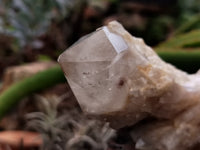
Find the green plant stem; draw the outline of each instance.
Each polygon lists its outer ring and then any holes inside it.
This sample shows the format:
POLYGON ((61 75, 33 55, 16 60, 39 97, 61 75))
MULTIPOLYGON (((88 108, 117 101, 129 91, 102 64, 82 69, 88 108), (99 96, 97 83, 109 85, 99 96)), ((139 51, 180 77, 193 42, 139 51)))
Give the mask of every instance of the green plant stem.
POLYGON ((0 95, 0 119, 10 110, 24 97, 33 93, 34 92, 39 91, 46 88, 50 87, 58 83, 66 81, 62 71, 60 67, 59 66, 55 66, 57 67, 54 67, 38 73, 34 75, 16 83, 11 86, 0 95))
MULTIPOLYGON (((62 82, 66 82, 66 80, 60 67, 56 65, 56 67, 38 73, 34 75, 16 83, 11 86, 5 91, 0 95, 0 119, 10 110, 14 107, 15 107, 18 102, 24 97, 29 95, 37 91, 39 91, 57 84, 62 82)), ((173 50, 169 51, 160 51, 158 50, 157 52, 160 57, 167 62, 168 62, 174 65, 183 70, 190 72, 196 72, 200 67, 200 51, 197 50, 193 51, 182 51, 184 50, 176 51, 173 50)))

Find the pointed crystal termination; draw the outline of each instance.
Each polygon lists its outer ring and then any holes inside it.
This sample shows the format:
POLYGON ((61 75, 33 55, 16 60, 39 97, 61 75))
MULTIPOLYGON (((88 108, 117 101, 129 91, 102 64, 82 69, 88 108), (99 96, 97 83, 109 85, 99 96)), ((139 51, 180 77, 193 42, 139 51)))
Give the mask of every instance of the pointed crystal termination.
MULTIPOLYGON (((84 112, 88 114, 99 118, 109 122, 112 127, 117 128, 133 125, 148 117, 152 117, 163 120, 170 120, 171 125, 175 122, 174 119, 178 116, 178 125, 179 124, 194 117, 192 114, 196 112, 200 113, 197 109, 188 110, 200 102, 200 74, 196 74, 190 75, 161 60, 153 50, 144 43, 142 39, 136 38, 132 36, 117 22, 113 21, 106 26, 99 29, 93 33, 80 40, 63 53, 58 60, 65 74, 70 86, 80 105, 84 112), (187 112, 188 115, 181 116, 182 112, 187 112)), ((169 125, 172 129, 169 131, 174 131, 178 130, 169 125)), ((139 140, 140 136, 134 136, 134 139, 139 140)), ((200 123, 200 119, 194 123, 194 125, 200 123)), ((142 136, 143 130, 140 132, 137 134, 142 136)), ((141 147, 141 142, 136 146, 141 147)), ((169 148, 168 150, 173 150, 169 148)))

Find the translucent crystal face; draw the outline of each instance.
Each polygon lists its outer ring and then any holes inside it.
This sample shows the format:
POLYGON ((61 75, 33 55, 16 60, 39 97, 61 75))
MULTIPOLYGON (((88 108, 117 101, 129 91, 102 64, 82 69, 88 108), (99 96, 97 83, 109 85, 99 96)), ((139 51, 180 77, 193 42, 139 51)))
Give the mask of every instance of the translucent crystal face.
POLYGON ((106 26, 89 35, 83 38, 76 43, 61 55, 58 60, 61 65, 63 70, 70 85, 78 101, 83 109, 84 110, 89 113, 103 113, 108 111, 116 111, 122 107, 123 107, 125 102, 127 98, 127 90, 125 85, 123 79, 119 79, 121 76, 117 75, 110 71, 110 67, 111 63, 118 53, 128 49, 128 47, 123 38, 115 34, 110 32, 106 26), (116 88, 118 84, 124 88, 116 88))
POLYGON ((109 31, 107 27, 104 27, 102 28, 110 42, 117 53, 119 53, 123 51, 128 49, 128 47, 123 38, 120 36, 109 31))

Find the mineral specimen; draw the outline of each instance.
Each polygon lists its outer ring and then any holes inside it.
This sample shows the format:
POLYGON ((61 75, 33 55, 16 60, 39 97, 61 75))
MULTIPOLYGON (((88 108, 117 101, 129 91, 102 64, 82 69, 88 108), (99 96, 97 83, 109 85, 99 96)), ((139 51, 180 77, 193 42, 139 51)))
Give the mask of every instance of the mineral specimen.
POLYGON ((118 22, 114 21, 81 39, 61 55, 58 60, 75 95, 83 111, 89 115, 97 117, 110 123, 110 126, 117 129, 132 125, 132 130, 131 135, 136 144, 135 148, 145 150, 186 150, 199 142, 200 120, 198 116, 200 113, 200 73, 190 75, 161 60, 153 50, 144 43, 142 39, 131 36, 118 22))

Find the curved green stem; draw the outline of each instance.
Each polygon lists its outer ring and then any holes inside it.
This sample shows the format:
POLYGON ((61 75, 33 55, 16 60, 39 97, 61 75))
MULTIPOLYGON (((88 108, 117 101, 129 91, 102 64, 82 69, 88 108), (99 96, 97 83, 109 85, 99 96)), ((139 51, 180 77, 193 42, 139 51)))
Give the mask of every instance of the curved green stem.
POLYGON ((54 67, 38 73, 34 75, 16 83, 11 86, 0 95, 0 119, 11 109, 24 97, 31 94, 31 93, 47 88, 52 86, 58 83, 66 81, 62 71, 60 67, 59 66, 55 66, 57 67, 54 67))
MULTIPOLYGON (((56 65, 56 67, 38 73, 34 75, 16 83, 10 86, 7 90, 0 94, 0 119, 10 110, 24 97, 33 93, 52 86, 62 82, 66 82, 66 80, 60 67, 56 65)), ((183 50, 178 51, 170 50, 166 51, 162 51, 158 49, 157 54, 164 60, 174 65, 183 70, 190 72, 196 72, 200 67, 200 51, 198 50, 189 51, 183 50)))

